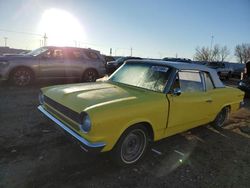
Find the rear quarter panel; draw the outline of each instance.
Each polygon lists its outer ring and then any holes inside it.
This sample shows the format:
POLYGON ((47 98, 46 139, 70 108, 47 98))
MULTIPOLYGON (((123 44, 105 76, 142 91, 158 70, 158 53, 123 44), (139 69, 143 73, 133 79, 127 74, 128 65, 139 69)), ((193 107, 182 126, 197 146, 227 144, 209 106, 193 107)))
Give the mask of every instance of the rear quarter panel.
POLYGON ((238 89, 236 88, 228 87, 224 87, 226 88, 219 88, 212 90, 211 90, 207 92, 211 95, 213 102, 212 107, 214 110, 214 114, 212 114, 211 120, 213 121, 218 113, 222 110, 221 109, 227 106, 231 107, 230 108, 230 112, 234 112, 238 110, 240 106, 240 102, 243 101, 244 95, 244 93, 238 89))

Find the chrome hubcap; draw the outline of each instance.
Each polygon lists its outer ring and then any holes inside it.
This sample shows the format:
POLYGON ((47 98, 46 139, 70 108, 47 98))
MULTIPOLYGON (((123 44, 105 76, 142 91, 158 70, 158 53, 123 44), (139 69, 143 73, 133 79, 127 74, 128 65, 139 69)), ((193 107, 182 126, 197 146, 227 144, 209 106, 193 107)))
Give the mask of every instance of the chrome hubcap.
POLYGON ((13 76, 14 81, 16 85, 23 86, 28 85, 30 83, 31 77, 30 73, 28 71, 24 70, 19 70, 15 72, 13 76))
POLYGON ((227 118, 227 109, 223 109, 219 114, 217 117, 217 119, 216 122, 217 120, 217 125, 221 127, 223 125, 227 118))
POLYGON ((96 80, 96 73, 93 71, 88 71, 86 75, 86 79, 85 80, 89 82, 92 82, 96 80))
POLYGON ((121 150, 121 156, 122 160, 126 163, 132 163, 136 161, 140 158, 144 151, 146 146, 146 137, 144 131, 143 131, 139 129, 138 130, 134 130, 130 133, 127 136, 124 140, 121 150))

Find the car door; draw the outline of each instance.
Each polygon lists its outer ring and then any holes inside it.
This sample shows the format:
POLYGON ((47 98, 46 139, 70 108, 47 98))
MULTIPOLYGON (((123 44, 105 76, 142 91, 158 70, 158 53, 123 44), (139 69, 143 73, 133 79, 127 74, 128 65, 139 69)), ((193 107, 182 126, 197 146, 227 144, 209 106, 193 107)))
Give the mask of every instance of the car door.
POLYGON ((209 113, 210 121, 213 121, 218 113, 219 113, 223 105, 226 103, 227 97, 225 97, 225 91, 220 88, 215 88, 215 87, 211 78, 210 74, 207 72, 203 72, 205 85, 206 85, 206 90, 207 94, 211 97, 210 114, 209 113))
POLYGON ((60 78, 65 77, 65 69, 64 58, 64 54, 63 49, 59 48, 53 48, 55 49, 50 49, 45 52, 40 56, 39 63, 40 77, 45 78, 60 78))
POLYGON ((189 129, 196 126, 203 124, 208 123, 209 117, 210 112, 211 114, 211 106, 212 100, 209 94, 206 92, 202 73, 198 71, 187 70, 183 71, 178 71, 177 75, 171 90, 174 91, 179 90, 182 92, 176 95, 173 91, 172 94, 167 94, 170 102, 170 110, 169 115, 168 128, 172 128, 178 132, 189 129))
POLYGON ((84 61, 82 53, 82 50, 78 48, 73 48, 71 49, 67 49, 65 55, 65 73, 66 77, 79 78, 81 78, 83 74, 84 69, 85 71, 84 65, 84 61))

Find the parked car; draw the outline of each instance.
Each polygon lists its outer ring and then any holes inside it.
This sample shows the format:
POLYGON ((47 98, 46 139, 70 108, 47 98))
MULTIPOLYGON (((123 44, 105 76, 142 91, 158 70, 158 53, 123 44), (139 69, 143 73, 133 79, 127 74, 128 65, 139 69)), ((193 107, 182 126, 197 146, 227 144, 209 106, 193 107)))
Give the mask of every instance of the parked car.
POLYGON ((231 67, 233 71, 232 71, 231 75, 233 78, 237 78, 239 79, 241 78, 241 74, 243 73, 246 66, 244 65, 246 64, 236 63, 229 63, 228 61, 228 66, 229 66, 231 67))
POLYGON ((156 141, 164 138, 210 122, 215 126, 222 127, 227 119, 230 113, 238 110, 243 102, 244 93, 236 88, 225 87, 214 70, 205 66, 192 64, 173 62, 137 60, 128 61, 105 82, 85 83, 55 86, 42 88, 39 96, 40 102, 39 110, 46 116, 53 121, 62 129, 80 143, 82 148, 87 152, 102 152, 111 151, 114 160, 120 165, 125 165, 134 164, 142 158, 148 147, 150 141, 156 141))
POLYGON ((241 74, 241 79, 249 78, 250 76, 250 62, 249 60, 246 64, 244 69, 241 74))
POLYGON ((220 78, 223 78, 227 79, 231 78, 233 72, 233 68, 227 63, 221 62, 207 62, 206 65, 211 68, 215 69, 220 78))
POLYGON ((185 58, 174 58, 166 57, 161 60, 167 61, 180 62, 191 63, 192 62, 191 59, 185 58))
POLYGON ((112 56, 103 55, 104 58, 106 63, 110 61, 115 61, 115 58, 112 56))
POLYGON ((249 77, 247 78, 246 78, 242 80, 240 80, 238 84, 238 88, 245 92, 246 96, 249 97, 250 97, 250 77, 249 77))
POLYGON ((240 80, 238 84, 238 88, 245 92, 247 97, 250 97, 250 61, 246 63, 246 67, 245 68, 242 76, 242 80, 240 80))
POLYGON ((10 80, 14 84, 18 86, 25 86, 29 84, 36 79, 43 79, 66 78, 75 78, 80 79, 87 82, 94 81, 98 78, 104 76, 106 72, 105 66, 105 62, 99 51, 91 49, 78 48, 68 47, 56 47, 48 46, 37 49, 26 54, 19 55, 5 56, 0 57, 0 80, 10 80))
POLYGON ((139 60, 143 58, 137 57, 127 56, 125 57, 121 57, 114 61, 107 62, 107 67, 106 65, 107 71, 108 73, 112 73, 118 68, 127 60, 134 60, 132 59, 137 60, 135 59, 139 60))

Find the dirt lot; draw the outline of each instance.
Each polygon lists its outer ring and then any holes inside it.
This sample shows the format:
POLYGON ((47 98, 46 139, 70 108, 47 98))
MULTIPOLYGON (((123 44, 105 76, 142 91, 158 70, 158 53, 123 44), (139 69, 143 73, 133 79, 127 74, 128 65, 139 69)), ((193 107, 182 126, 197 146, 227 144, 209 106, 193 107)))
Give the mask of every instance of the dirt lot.
POLYGON ((63 133, 56 129, 54 125, 40 114, 36 108, 38 104, 37 96, 40 88, 47 84, 39 84, 39 86, 33 86, 26 88, 18 88, 2 84, 0 87, 0 187, 16 187, 20 188, 37 187, 150 187, 235 187, 249 187, 250 183, 250 135, 242 133, 239 128, 246 125, 250 125, 250 102, 246 99, 246 106, 231 118, 226 127, 222 130, 218 131, 212 128, 208 125, 193 129, 191 131, 168 138, 153 145, 154 151, 149 152, 144 161, 134 166, 127 168, 119 168, 113 165, 108 154, 104 154, 97 156, 91 156, 82 151, 78 146, 72 143, 65 137, 63 133))

